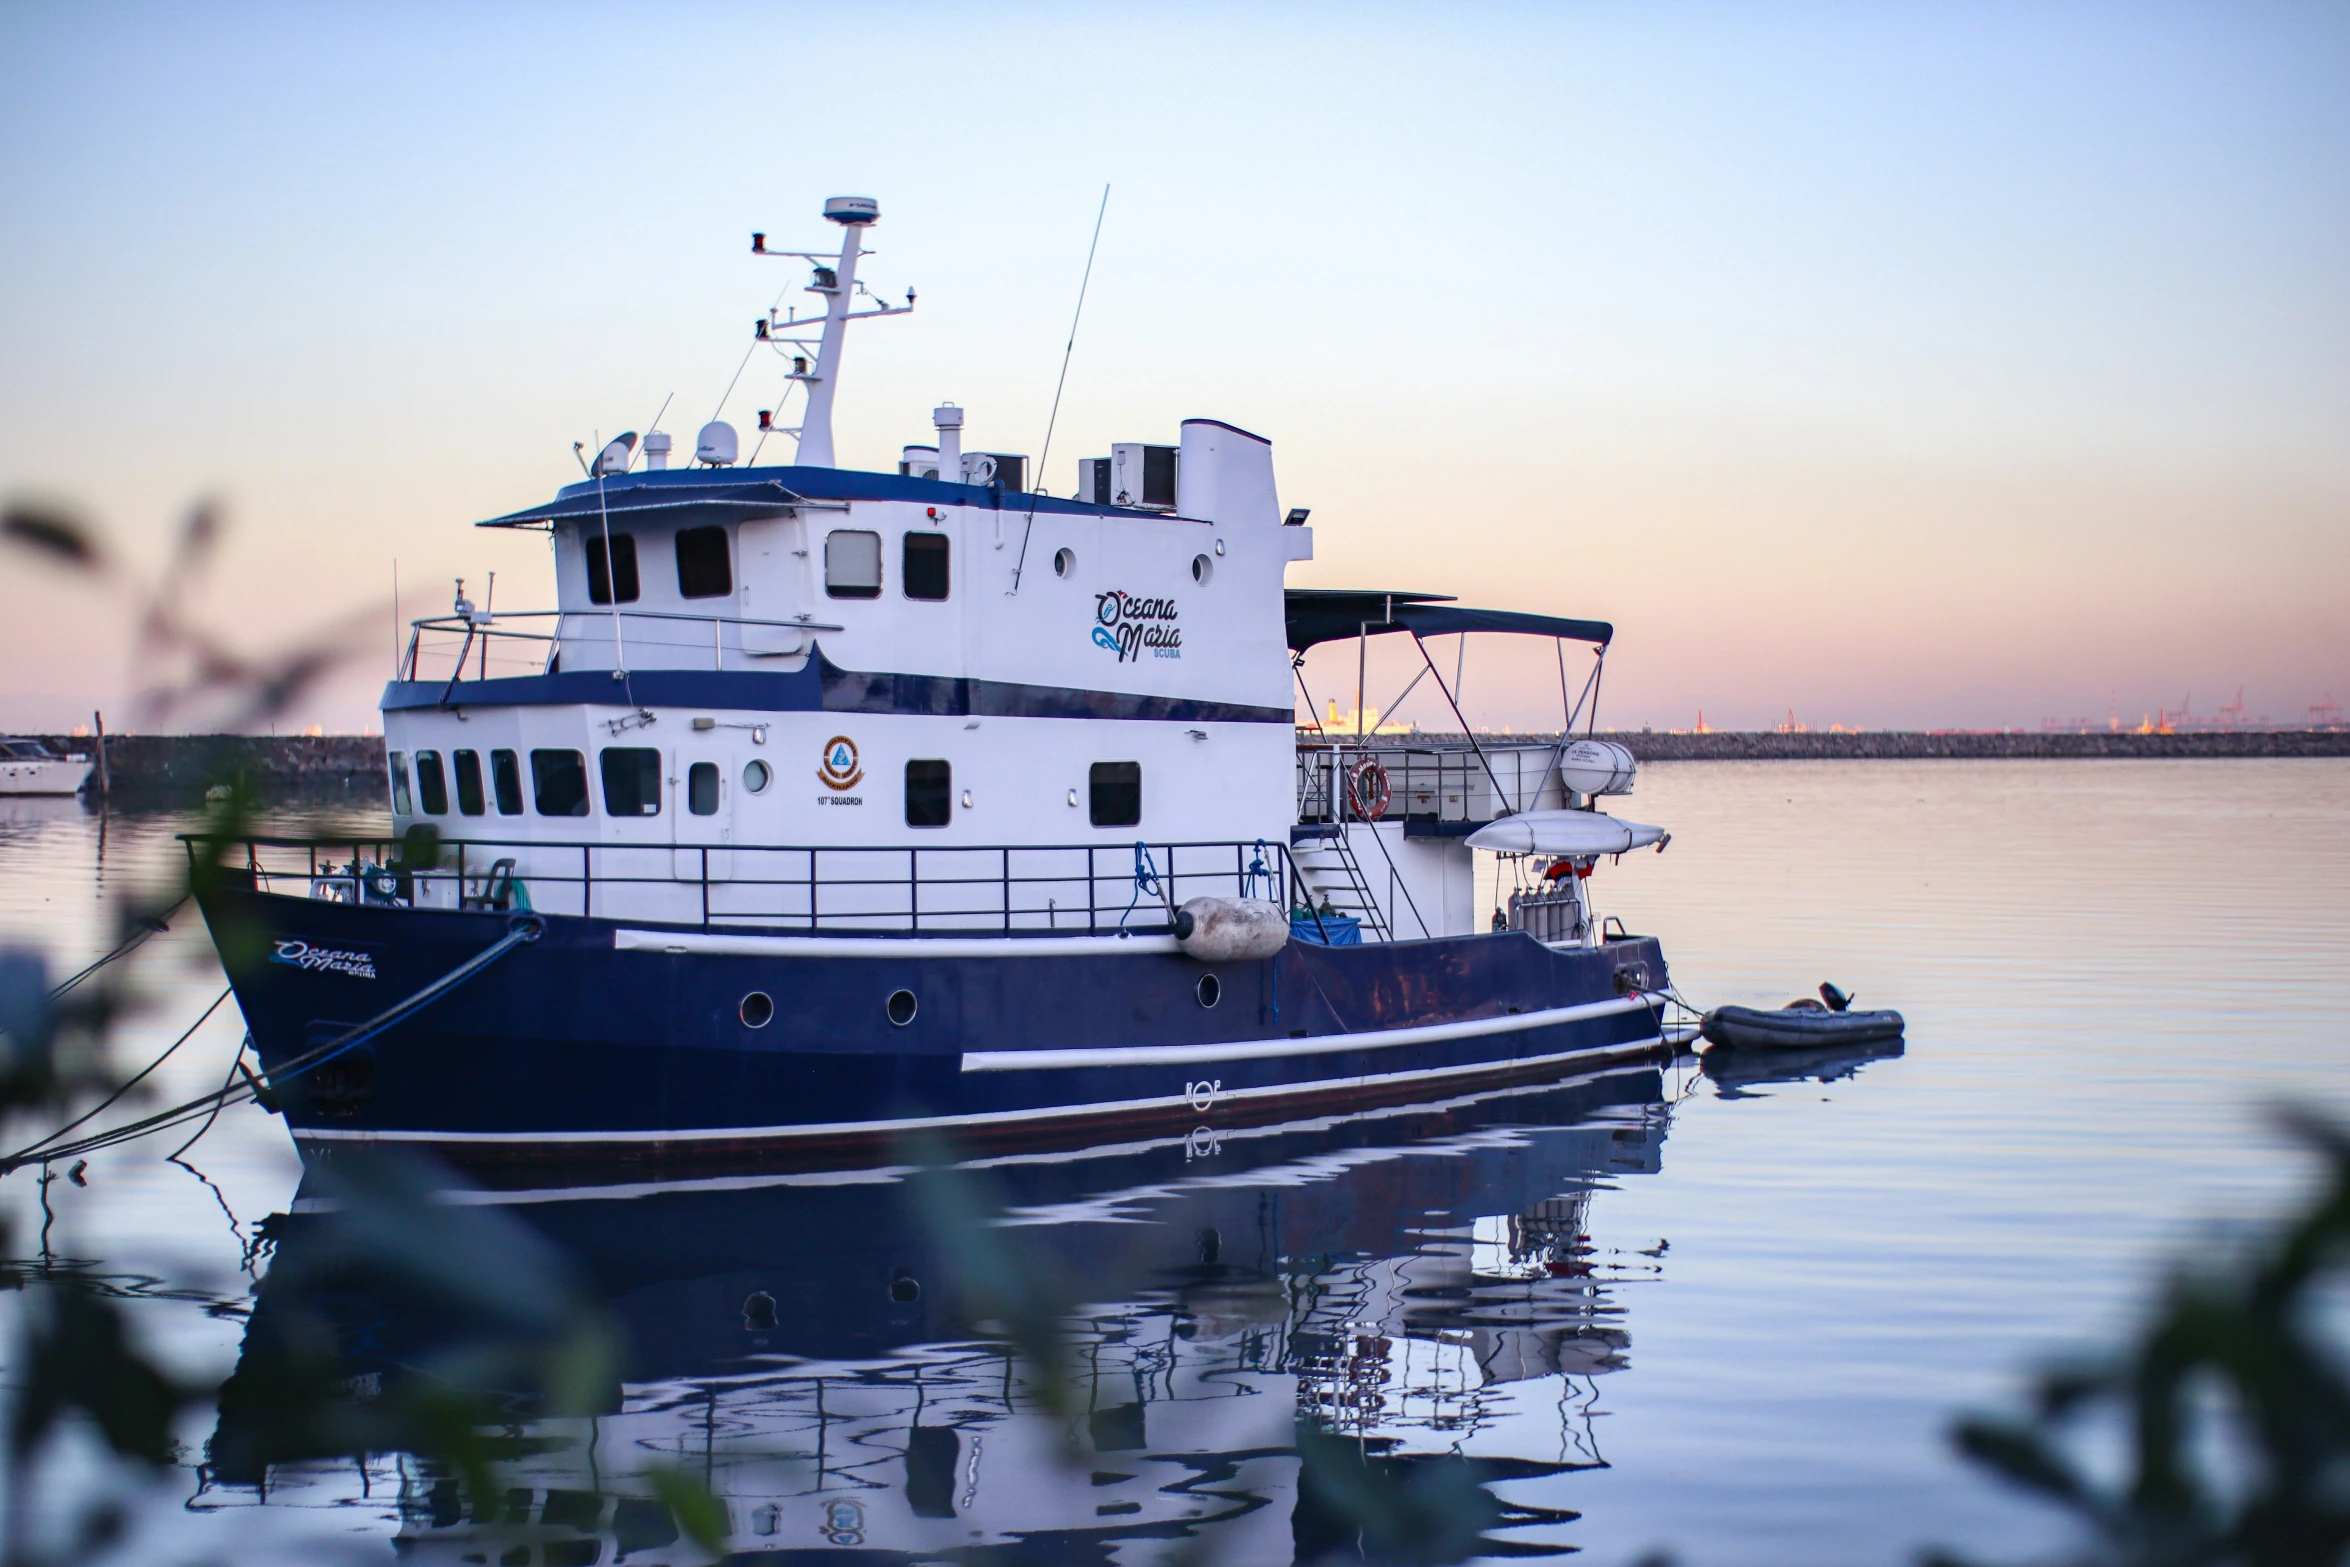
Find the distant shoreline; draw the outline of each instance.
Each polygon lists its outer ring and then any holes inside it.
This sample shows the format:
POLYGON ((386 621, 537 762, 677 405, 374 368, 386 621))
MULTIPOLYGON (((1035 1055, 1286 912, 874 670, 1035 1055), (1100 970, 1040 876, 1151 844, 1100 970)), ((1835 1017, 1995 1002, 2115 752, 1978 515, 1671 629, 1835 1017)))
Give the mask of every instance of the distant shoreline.
MULTIPOLYGON (((1804 733, 1601 731, 1599 737, 1625 744, 1641 762, 1705 761, 2350 758, 2350 729, 2173 733, 1985 733, 1894 731, 1804 733)), ((200 799, 205 786, 239 775, 265 795, 333 796, 374 801, 388 785, 381 736, 130 735, 109 736, 107 754, 115 798, 156 804, 200 799)), ((1555 733, 1479 734, 1489 744, 1550 744, 1555 733)), ((91 742, 84 737, 49 736, 58 749, 87 755, 91 742)), ((1456 735, 1379 736, 1389 742, 1460 740, 1456 735)), ((1312 730, 1300 730, 1301 742, 1317 738, 1312 730)))
MULTIPOLYGON (((1826 732, 1708 732, 1600 731, 1598 737, 1626 745, 1640 761, 2130 759, 2350 758, 2350 730, 2300 730, 2157 733, 2012 733, 1904 731, 1826 732)), ((1549 744, 1556 734, 1479 735, 1482 742, 1549 744)))

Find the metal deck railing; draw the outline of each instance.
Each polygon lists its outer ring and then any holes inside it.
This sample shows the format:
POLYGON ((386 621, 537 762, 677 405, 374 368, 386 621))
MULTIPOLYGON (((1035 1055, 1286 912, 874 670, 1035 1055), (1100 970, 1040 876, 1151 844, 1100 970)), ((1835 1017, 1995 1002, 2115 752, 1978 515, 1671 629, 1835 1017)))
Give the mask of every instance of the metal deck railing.
POLYGON ((1104 934, 1165 931, 1171 908, 1203 894, 1295 901, 1301 891, 1287 845, 1263 840, 1065 845, 839 847, 597 843, 480 839, 441 843, 426 864, 407 861, 401 840, 386 836, 289 837, 181 835, 192 857, 201 845, 220 844, 226 864, 241 863, 261 892, 396 908, 518 908, 677 925, 762 927, 813 932, 1104 934))

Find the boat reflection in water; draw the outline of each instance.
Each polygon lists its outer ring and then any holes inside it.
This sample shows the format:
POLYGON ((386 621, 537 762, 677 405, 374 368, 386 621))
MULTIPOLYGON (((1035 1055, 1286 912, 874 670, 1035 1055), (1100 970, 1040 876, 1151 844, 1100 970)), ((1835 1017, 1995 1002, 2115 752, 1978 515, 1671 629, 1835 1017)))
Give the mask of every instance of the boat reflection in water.
MULTIPOLYGON (((1488 1537, 1514 1554, 1565 1547, 1560 1489, 1515 1483, 1605 1464, 1588 1419, 1599 1376, 1626 1366, 1629 1340, 1614 1282, 1659 1271, 1648 1255, 1595 1256, 1585 1220, 1595 1186, 1658 1167, 1668 1118, 1662 1074, 1645 1067, 1368 1115, 966 1165, 1005 1208, 991 1232, 1034 1272, 1070 1280, 1068 1396, 1053 1414, 1028 1363, 967 1326, 968 1238, 921 1210, 906 1169, 803 1174, 695 1185, 479 1194, 567 1252, 626 1331, 624 1382, 594 1419, 527 1421, 500 1522, 483 1528, 463 1517, 456 1483, 413 1460, 397 1460, 403 1555, 427 1562, 692 1560, 642 1474, 663 1463, 703 1476, 727 1505, 735 1549, 752 1562, 856 1550, 864 1560, 932 1559, 949 1550, 1071 1561, 1311 1559, 1355 1536, 1298 1486, 1297 1421, 1344 1433, 1392 1475, 1440 1454, 1469 1453, 1504 1512, 1488 1537)), ((396 1290, 294 1293, 300 1255, 337 1249, 333 1208, 303 1198, 271 1223, 279 1254, 248 1330, 240 1378, 285 1335, 329 1323, 355 1388, 378 1393, 417 1373, 463 1326, 400 1306, 396 1290)), ((242 1466, 233 1381, 213 1447, 215 1481, 248 1485, 290 1478, 242 1466)))

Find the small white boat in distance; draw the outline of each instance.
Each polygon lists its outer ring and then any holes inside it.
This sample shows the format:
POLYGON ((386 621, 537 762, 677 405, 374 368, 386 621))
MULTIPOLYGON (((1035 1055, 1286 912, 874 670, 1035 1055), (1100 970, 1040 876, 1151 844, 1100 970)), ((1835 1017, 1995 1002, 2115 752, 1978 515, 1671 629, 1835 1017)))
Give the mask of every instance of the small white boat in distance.
POLYGON ((1619 853, 1669 841, 1670 834, 1660 827, 1628 821, 1591 810, 1545 809, 1524 812, 1492 822, 1467 836, 1469 848, 1508 854, 1544 854, 1578 858, 1619 853))
POLYGON ((8 737, 0 739, 0 796, 72 796, 85 786, 93 765, 89 759, 61 756, 40 739, 8 737))

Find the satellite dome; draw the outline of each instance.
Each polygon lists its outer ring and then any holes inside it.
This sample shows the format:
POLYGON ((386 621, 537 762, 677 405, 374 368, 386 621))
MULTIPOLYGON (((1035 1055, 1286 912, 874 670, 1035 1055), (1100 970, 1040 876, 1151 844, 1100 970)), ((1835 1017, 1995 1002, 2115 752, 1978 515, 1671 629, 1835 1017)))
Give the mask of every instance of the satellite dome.
POLYGON ((727 466, 736 463, 739 451, 737 433, 732 426, 722 421, 713 421, 703 426, 697 437, 696 460, 715 466, 727 466))
POLYGON ((839 196, 827 199, 822 214, 828 219, 845 225, 877 222, 879 215, 878 203, 875 198, 855 196, 839 196))
POLYGON ((625 432, 605 444, 593 466, 593 473, 598 476, 616 475, 626 472, 630 465, 637 438, 635 432, 625 432))

